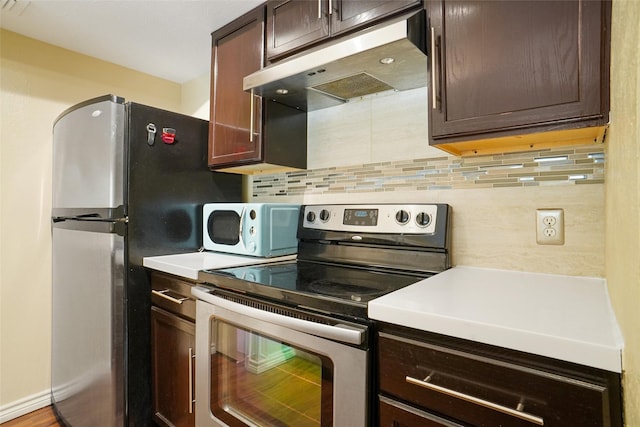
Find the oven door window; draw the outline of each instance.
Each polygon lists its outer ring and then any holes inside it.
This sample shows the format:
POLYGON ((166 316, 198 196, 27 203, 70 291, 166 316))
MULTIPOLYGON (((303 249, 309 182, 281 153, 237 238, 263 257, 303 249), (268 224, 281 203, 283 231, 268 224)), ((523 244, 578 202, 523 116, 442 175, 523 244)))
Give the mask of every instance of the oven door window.
POLYGON ((232 210, 225 211, 221 210, 212 212, 208 221, 208 232, 211 239, 214 243, 233 246, 239 243, 240 239, 240 228, 241 218, 239 214, 232 210))
POLYGON ((329 359, 283 342, 214 318, 211 322, 212 343, 211 368, 211 411, 215 417, 232 426, 256 425, 263 426, 332 426, 333 366, 329 359))

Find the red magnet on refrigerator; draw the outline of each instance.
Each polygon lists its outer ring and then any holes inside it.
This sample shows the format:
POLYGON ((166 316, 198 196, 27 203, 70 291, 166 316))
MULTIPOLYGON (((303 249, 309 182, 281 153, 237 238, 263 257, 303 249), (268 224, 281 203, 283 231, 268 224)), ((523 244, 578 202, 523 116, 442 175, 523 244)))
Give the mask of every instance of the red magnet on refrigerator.
POLYGON ((168 144, 172 144, 175 142, 176 130, 172 128, 163 128, 162 133, 162 139, 164 143, 168 144))

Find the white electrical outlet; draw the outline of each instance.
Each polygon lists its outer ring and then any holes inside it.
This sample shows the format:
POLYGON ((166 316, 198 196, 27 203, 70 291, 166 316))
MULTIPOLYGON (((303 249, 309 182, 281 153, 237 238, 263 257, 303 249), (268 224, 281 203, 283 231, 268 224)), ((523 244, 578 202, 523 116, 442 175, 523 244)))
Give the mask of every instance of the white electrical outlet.
POLYGON ((536 227, 537 243, 541 245, 564 245, 564 214, 563 209, 537 209, 536 214, 536 227))

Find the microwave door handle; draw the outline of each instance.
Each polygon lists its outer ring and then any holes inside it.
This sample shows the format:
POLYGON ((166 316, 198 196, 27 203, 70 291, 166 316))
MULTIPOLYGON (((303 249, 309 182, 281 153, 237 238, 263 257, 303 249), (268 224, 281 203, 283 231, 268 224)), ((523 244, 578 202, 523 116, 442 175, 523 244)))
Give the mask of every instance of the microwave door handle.
POLYGON ((242 248, 245 248, 245 244, 243 240, 243 234, 244 224, 245 212, 246 208, 244 207, 243 207, 240 213, 239 232, 239 243, 241 244, 242 248))

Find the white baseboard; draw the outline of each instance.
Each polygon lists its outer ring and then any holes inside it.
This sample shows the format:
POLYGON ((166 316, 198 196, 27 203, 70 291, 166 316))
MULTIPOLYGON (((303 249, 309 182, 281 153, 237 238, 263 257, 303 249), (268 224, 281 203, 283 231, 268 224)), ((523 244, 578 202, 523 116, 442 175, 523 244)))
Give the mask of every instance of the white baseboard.
POLYGON ((50 405, 51 403, 51 392, 48 388, 47 390, 28 396, 0 407, 0 424, 4 423, 23 415, 50 405))

